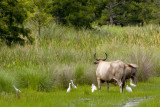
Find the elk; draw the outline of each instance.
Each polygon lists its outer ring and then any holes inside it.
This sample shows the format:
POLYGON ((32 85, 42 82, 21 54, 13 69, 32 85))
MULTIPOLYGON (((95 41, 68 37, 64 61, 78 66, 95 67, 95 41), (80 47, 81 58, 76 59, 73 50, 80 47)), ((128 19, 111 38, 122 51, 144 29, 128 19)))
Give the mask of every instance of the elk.
POLYGON ((137 73, 138 65, 134 64, 126 64, 126 73, 125 80, 128 81, 130 79, 132 79, 135 84, 137 83, 137 73))
POLYGON ((118 84, 120 88, 120 93, 124 92, 123 91, 123 89, 125 85, 125 76, 126 70, 125 72, 126 67, 125 63, 124 63, 121 61, 120 60, 108 62, 104 61, 107 59, 107 55, 105 52, 106 57, 103 59, 98 59, 96 58, 96 54, 95 52, 94 57, 96 61, 95 60, 94 64, 98 64, 96 72, 97 79, 99 91, 101 90, 101 83, 106 82, 107 82, 107 92, 109 92, 109 83, 111 83, 118 84))

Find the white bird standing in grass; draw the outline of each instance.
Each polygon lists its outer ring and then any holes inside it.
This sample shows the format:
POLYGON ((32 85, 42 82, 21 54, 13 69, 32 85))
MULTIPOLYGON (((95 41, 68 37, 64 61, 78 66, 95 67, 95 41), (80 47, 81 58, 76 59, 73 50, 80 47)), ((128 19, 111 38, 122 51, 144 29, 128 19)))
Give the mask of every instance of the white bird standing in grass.
POLYGON ((69 83, 69 88, 67 89, 67 93, 69 93, 71 89, 71 83, 69 83))
POLYGON ((136 87, 136 85, 132 83, 132 80, 130 80, 130 84, 132 87, 136 87))
POLYGON ((96 89, 97 91, 97 88, 93 83, 91 88, 92 94, 96 89))
POLYGON ((15 85, 13 85, 14 89, 15 89, 16 93, 21 93, 21 92, 17 87, 16 89, 15 85))
POLYGON ((17 88, 16 88, 14 84, 13 86, 16 92, 17 98, 20 99, 20 95, 21 91, 17 88))
POLYGON ((78 88, 74 85, 73 80, 70 80, 72 84, 73 89, 74 88, 78 88))
POLYGON ((130 88, 127 84, 126 89, 128 92, 132 92, 131 86, 130 88))

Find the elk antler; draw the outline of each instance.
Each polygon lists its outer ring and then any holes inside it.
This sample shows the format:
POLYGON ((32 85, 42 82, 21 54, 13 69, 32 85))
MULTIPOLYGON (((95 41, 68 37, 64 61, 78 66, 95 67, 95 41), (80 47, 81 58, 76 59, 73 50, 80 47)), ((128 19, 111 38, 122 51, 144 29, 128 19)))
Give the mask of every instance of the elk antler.
POLYGON ((96 57, 96 52, 94 55, 94 59, 97 60, 98 60, 96 57))
POLYGON ((107 58, 107 54, 105 52, 106 58, 105 57, 104 62, 107 58))

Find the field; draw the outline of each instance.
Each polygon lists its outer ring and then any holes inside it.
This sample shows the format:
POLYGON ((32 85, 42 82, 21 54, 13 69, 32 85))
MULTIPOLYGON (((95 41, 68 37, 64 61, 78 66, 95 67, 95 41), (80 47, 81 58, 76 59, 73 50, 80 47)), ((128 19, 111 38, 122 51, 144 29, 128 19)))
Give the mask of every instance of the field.
MULTIPOLYGON (((0 100, 0 106, 36 106, 80 106, 123 106, 127 102, 133 99, 143 99, 145 100, 138 105, 140 106, 156 106, 160 105, 160 96, 158 95, 160 88, 159 84, 160 80, 159 76, 160 74, 160 55, 159 57, 160 49, 160 26, 156 25, 148 25, 143 27, 133 26, 124 27, 112 26, 101 26, 103 27, 94 26, 94 29, 89 30, 83 29, 80 30, 69 27, 52 24, 46 28, 42 28, 42 37, 37 37, 37 31, 33 30, 31 35, 36 39, 32 45, 28 44, 24 46, 14 45, 12 47, 8 47, 3 44, 0 44, 0 93, 1 91, 0 100), (93 83, 97 85, 95 73, 97 65, 93 65, 94 59, 93 54, 97 52, 97 57, 100 58, 106 57, 104 53, 108 53, 108 57, 107 61, 120 60, 126 63, 134 63, 138 65, 138 83, 136 88, 133 88, 133 93, 129 93, 125 90, 123 94, 120 94, 118 86, 111 85, 109 94, 107 93, 106 84, 102 87, 102 91, 100 92, 91 93, 91 84, 93 83), (73 79, 78 88, 73 90, 67 94, 66 90, 71 79, 73 79), (16 98, 15 90, 12 86, 13 84, 19 88, 22 91, 20 100, 16 98)), ((34 29, 29 23, 28 28, 34 29)))
POLYGON ((137 100, 141 102, 137 106, 142 107, 151 107, 155 106, 155 107, 160 105, 160 99, 159 92, 160 88, 159 81, 160 83, 160 78, 151 78, 146 82, 142 82, 138 83, 137 87, 133 88, 133 93, 128 93, 125 89, 123 94, 122 95, 119 91, 119 87, 114 87, 116 86, 111 85, 109 94, 108 92, 107 94, 107 88, 103 85, 101 92, 97 91, 96 90, 93 94, 89 85, 78 86, 78 88, 76 89, 72 89, 70 93, 66 93, 66 90, 59 89, 51 91, 52 92, 39 92, 27 89, 22 89, 21 98, 17 99, 15 94, 5 94, 0 96, 0 106, 3 107, 15 107, 19 106, 28 107, 41 107, 45 106, 49 107, 51 106, 58 107, 63 107, 61 106, 68 107, 87 107, 85 106, 92 107, 106 107, 119 106, 123 106, 128 102, 133 100, 134 99, 139 99, 137 100), (140 99, 143 99, 143 101, 140 101, 140 99))

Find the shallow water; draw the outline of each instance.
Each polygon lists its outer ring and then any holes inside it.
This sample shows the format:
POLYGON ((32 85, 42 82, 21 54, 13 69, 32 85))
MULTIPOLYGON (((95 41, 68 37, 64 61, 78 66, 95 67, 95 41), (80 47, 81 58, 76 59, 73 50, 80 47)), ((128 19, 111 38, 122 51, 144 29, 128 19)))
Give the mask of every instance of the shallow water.
POLYGON ((142 98, 140 99, 132 99, 123 106, 124 107, 132 107, 137 105, 141 102, 147 99, 142 98))

